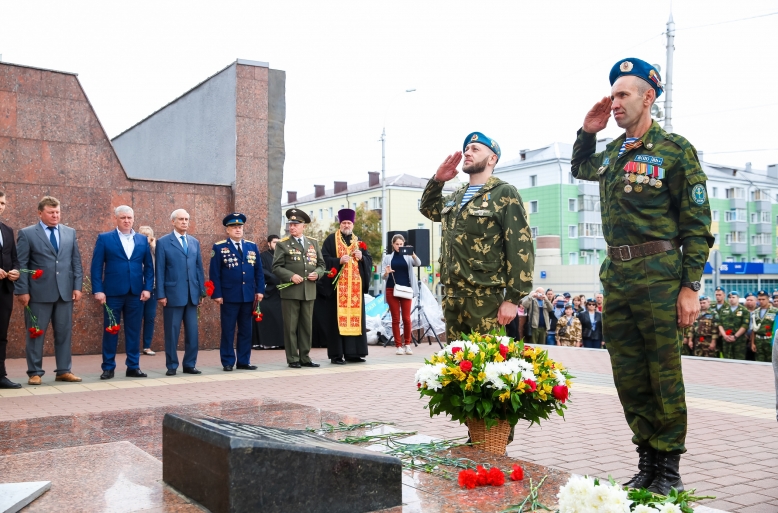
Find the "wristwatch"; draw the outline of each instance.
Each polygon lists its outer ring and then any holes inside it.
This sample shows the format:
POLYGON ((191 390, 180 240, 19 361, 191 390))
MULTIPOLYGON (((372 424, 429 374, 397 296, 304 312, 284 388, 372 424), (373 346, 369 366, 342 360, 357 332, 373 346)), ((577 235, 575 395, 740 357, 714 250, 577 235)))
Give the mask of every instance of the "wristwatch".
POLYGON ((700 290, 701 288, 701 284, 698 280, 693 282, 685 282, 681 283, 681 286, 684 287, 689 288, 696 292, 700 290))

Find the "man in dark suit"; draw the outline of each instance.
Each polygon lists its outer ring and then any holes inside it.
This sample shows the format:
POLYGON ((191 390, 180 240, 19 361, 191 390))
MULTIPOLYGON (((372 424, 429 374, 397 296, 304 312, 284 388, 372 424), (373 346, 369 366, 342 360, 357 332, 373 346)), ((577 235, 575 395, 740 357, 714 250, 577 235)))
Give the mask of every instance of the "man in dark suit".
POLYGON ((582 335, 583 347, 589 348, 602 349, 603 334, 602 319, 602 314, 597 309, 597 301, 593 298, 588 298, 586 301, 585 311, 580 313, 577 318, 581 321, 582 335))
POLYGON ((83 273, 80 254, 74 229, 60 224, 61 213, 59 199, 45 195, 38 204, 39 222, 18 232, 17 249, 20 269, 39 270, 44 273, 36 280, 30 273, 23 273, 15 284, 15 294, 23 307, 29 306, 30 310, 25 316, 28 330, 35 324, 44 332, 41 336, 31 337, 29 330, 26 336, 26 352, 30 385, 40 385, 43 374, 42 361, 45 332, 50 322, 54 331, 54 347, 56 360, 55 381, 80 382, 80 378, 71 373, 72 362, 71 347, 73 303, 81 298, 83 273))
POLYGON ((232 213, 224 218, 223 222, 229 238, 214 244, 209 269, 209 276, 214 286, 212 297, 220 306, 221 335, 220 348, 221 361, 224 371, 232 371, 234 367, 246 370, 254 370, 258 367, 250 364, 252 329, 252 314, 255 304, 263 299, 265 288, 264 275, 258 248, 254 242, 243 239, 243 227, 247 217, 240 213, 232 213), (237 323, 237 345, 234 337, 237 323), (236 364, 236 344, 237 346, 237 367, 236 364))
MULTIPOLYGON (((104 328, 112 327, 114 320, 116 326, 120 325, 123 313, 125 340, 127 377, 147 377, 139 368, 140 344, 140 329, 143 312, 143 302, 149 300, 154 278, 154 272, 150 248, 147 237, 136 233, 132 228, 134 221, 134 213, 131 207, 123 204, 114 210, 117 229, 98 235, 91 264, 92 290, 96 300, 107 307, 104 311, 104 328)), ((118 328, 116 332, 104 331, 102 344, 103 358, 101 379, 113 379, 116 365, 115 359, 118 341, 118 328)))
POLYGON ((289 209, 285 214, 289 223, 289 230, 291 237, 285 237, 278 242, 274 251, 273 272, 282 282, 293 284, 281 290, 282 310, 284 325, 284 342, 288 365, 293 368, 308 367, 320 367, 311 360, 309 354, 312 342, 312 330, 313 308, 316 295, 316 282, 325 273, 324 260, 317 240, 303 235, 305 224, 310 222, 310 218, 305 212, 298 209, 289 209))
MULTIPOLYGON (((7 377, 5 365, 8 329, 13 306, 13 299, 14 283, 20 277, 19 265, 14 235, 11 228, 0 222, 0 389, 16 389, 21 388, 20 384, 10 381, 7 377)), ((0 191, 0 216, 4 211, 7 204, 5 191, 0 191)))
POLYGON ((159 238, 156 247, 156 273, 158 301, 163 307, 167 376, 175 375, 179 364, 177 348, 182 321, 185 333, 183 372, 190 374, 202 373, 195 367, 198 353, 198 331, 197 308, 205 295, 205 281, 199 241, 187 233, 190 217, 184 209, 177 209, 170 216, 174 228, 173 232, 159 238))

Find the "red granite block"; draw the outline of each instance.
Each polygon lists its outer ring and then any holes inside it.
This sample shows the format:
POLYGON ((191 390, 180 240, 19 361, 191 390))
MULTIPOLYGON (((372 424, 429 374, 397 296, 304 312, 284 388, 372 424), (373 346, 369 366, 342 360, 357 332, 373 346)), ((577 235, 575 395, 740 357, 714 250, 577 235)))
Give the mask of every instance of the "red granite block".
POLYGON ((269 69, 265 67, 254 67, 254 80, 264 82, 268 82, 269 69))
POLYGON ((75 75, 59 73, 48 73, 45 80, 41 80, 41 88, 40 95, 78 101, 85 101, 86 99, 75 75))
POLYGON ((0 63, 0 90, 13 92, 28 95, 40 95, 42 76, 44 72, 40 70, 15 66, 8 64, 0 63))
POLYGON ((40 97, 26 94, 16 94, 17 110, 16 133, 17 137, 37 140, 42 138, 43 130, 44 108, 44 99, 40 97))
POLYGON ((236 72, 238 79, 247 79, 251 80, 254 76, 254 66, 243 65, 237 64, 236 67, 236 72))
POLYGON ((236 87, 237 99, 236 112, 237 116, 259 119, 267 119, 268 109, 268 85, 267 81, 263 82, 241 78, 238 78, 236 87))
POLYGON ((257 119, 242 117, 238 117, 236 123, 237 141, 236 156, 262 157, 267 159, 267 121, 263 119, 257 119))
POLYGON ((5 91, 0 91, 0 136, 14 137, 16 134, 16 95, 5 91))

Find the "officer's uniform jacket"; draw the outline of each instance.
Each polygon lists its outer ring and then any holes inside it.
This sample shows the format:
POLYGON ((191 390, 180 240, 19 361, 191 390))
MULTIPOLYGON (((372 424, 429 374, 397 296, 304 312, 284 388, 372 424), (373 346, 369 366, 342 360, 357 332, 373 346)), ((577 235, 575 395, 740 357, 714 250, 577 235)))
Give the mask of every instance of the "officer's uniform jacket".
POLYGON ((312 272, 316 272, 320 278, 326 273, 324 260, 317 240, 303 235, 304 246, 300 245, 297 240, 292 237, 284 237, 277 242, 273 261, 273 273, 284 283, 291 282, 291 277, 297 274, 305 280, 300 284, 288 286, 280 291, 281 299, 310 300, 316 299, 316 282, 308 280, 308 275, 312 272))
POLYGON ((264 294, 265 290, 264 274, 257 245, 253 241, 242 240, 241 245, 243 256, 241 257, 232 241, 228 239, 215 243, 212 249, 209 270, 209 277, 214 285, 213 299, 223 298, 225 303, 253 302, 256 294, 264 294))
POLYGON ((773 335, 776 321, 776 315, 778 315, 778 309, 772 307, 768 308, 763 317, 760 318, 761 309, 757 308, 754 312, 754 335, 756 339, 771 340, 773 335))
POLYGON ((722 326, 725 332, 731 330, 731 335, 735 335, 742 326, 745 330, 740 338, 736 339, 736 343, 738 341, 744 340, 745 334, 748 329, 750 321, 750 313, 744 305, 739 304, 734 311, 732 311, 730 305, 726 304, 718 311, 718 321, 720 326, 722 326))
MULTIPOLYGON (((711 214, 705 185, 707 178, 701 168, 695 148, 682 136, 665 131, 654 121, 650 128, 640 139, 643 146, 626 151, 621 157, 617 156, 625 139, 625 133, 608 144, 603 152, 596 153, 596 135, 579 130, 573 150, 571 170, 574 177, 583 180, 599 182, 604 238, 609 246, 636 245, 652 241, 677 239, 683 247, 683 260, 672 259, 673 265, 681 264, 671 271, 677 273, 680 282, 700 281, 714 238, 710 230, 711 214)), ((607 266, 611 260, 607 258, 603 265, 607 266)))
POLYGON ((514 186, 492 176, 464 207, 459 207, 469 184, 465 184, 451 195, 442 196, 444 183, 433 178, 429 181, 422 195, 420 211, 426 218, 442 223, 443 234, 440 258, 440 281, 445 287, 445 295, 449 297, 480 297, 488 295, 505 293, 504 299, 517 305, 533 288, 534 249, 522 199, 514 186))

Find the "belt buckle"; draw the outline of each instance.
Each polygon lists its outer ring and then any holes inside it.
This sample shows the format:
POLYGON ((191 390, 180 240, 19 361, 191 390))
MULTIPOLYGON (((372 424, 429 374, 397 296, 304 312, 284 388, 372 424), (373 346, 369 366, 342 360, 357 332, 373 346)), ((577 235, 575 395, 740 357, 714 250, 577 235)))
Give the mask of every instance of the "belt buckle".
POLYGON ((629 245, 623 245, 625 246, 620 246, 617 248, 619 252, 622 261, 629 261, 633 258, 631 253, 631 249, 629 245), (624 251, 625 247, 627 252, 628 257, 624 257, 624 251))

